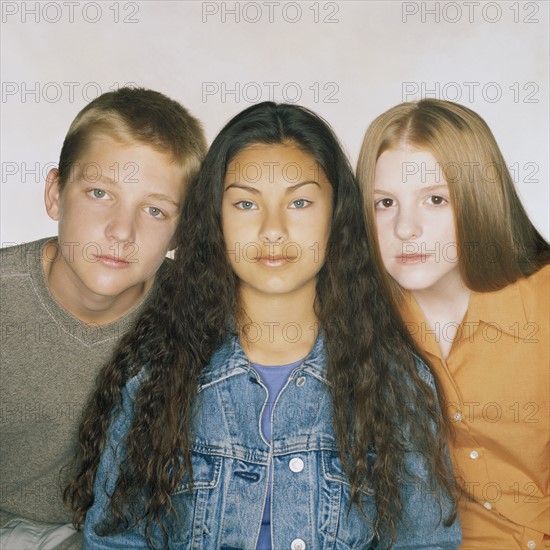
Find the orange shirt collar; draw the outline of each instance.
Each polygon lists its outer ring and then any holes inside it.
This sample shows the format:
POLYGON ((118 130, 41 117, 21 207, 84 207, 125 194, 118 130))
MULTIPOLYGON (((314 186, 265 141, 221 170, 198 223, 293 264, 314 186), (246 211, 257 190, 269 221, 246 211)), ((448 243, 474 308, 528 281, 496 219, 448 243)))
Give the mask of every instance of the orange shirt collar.
POLYGON ((518 334, 518 323, 522 330, 524 326, 528 321, 523 301, 521 297, 519 283, 515 282, 497 291, 480 293, 472 291, 468 308, 465 320, 468 322, 482 322, 495 325, 504 333, 514 336, 518 334))
MULTIPOLYGON (((502 332, 514 336, 518 334, 518 323, 521 330, 528 321, 520 292, 519 284, 517 282, 497 291, 483 293, 472 291, 467 311, 463 323, 470 323, 477 327, 481 322, 497 326, 502 332)), ((401 315, 411 335, 422 350, 437 357, 441 357, 440 349, 435 337, 431 332, 424 315, 411 292, 404 292, 404 297, 400 307, 401 315)))

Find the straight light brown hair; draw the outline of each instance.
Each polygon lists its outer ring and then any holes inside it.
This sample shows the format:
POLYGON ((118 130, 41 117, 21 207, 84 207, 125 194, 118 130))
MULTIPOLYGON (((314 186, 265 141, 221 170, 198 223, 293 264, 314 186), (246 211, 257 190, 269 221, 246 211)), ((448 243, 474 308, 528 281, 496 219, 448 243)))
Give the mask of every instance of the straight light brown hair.
MULTIPOLYGON (((441 169, 449 189, 454 214, 459 256, 459 267, 463 281, 470 289, 480 292, 498 290, 522 277, 529 276, 550 261, 549 245, 532 224, 519 198, 502 154, 491 131, 485 121, 473 111, 459 104, 437 99, 424 99, 417 102, 403 103, 391 108, 375 119, 366 131, 357 166, 357 174, 363 193, 369 232, 376 245, 375 257, 381 273, 385 272, 379 250, 376 225, 373 191, 376 163, 381 154, 389 150, 410 149, 427 151, 433 154, 441 169)), ((401 294, 393 280, 388 283, 393 295, 401 294)))

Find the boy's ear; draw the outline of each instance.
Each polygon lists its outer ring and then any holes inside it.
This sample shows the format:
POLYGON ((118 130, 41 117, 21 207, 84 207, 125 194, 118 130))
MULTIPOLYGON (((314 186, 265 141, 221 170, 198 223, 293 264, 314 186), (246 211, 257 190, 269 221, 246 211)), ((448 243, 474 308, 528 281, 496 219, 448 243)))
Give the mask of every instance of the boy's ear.
POLYGON ((46 180, 44 198, 46 210, 50 218, 57 221, 60 217, 61 205, 60 207, 61 191, 59 170, 56 168, 52 168, 48 173, 46 180))

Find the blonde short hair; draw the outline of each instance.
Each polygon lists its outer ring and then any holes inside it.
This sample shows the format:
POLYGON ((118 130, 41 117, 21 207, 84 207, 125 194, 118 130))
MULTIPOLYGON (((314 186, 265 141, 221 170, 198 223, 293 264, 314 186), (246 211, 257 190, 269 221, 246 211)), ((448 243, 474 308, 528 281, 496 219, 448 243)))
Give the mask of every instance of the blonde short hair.
POLYGON ((60 183, 62 190, 71 178, 71 172, 93 137, 99 134, 106 134, 115 139, 128 144, 143 144, 168 155, 171 160, 182 167, 183 183, 187 183, 197 174, 207 149, 206 142, 201 124, 182 105, 159 92, 142 88, 120 88, 119 90, 102 94, 87 105, 80 111, 72 123, 65 138, 59 160, 60 183))

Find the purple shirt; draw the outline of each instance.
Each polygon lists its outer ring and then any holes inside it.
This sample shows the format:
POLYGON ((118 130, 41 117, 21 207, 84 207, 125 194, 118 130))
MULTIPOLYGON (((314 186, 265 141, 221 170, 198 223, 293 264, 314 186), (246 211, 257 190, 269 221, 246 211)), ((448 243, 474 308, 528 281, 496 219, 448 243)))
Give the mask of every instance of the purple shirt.
MULTIPOLYGON (((272 429, 271 418, 273 407, 280 392, 286 383, 291 372, 303 362, 303 359, 290 364, 278 366, 264 366, 253 363, 250 364, 258 374, 268 391, 268 395, 267 402, 262 414, 261 423, 262 433, 267 441, 271 443, 271 437, 272 429)), ((257 546, 257 550, 272 550, 272 545, 270 529, 271 495, 271 482, 268 487, 261 528, 257 546)))

